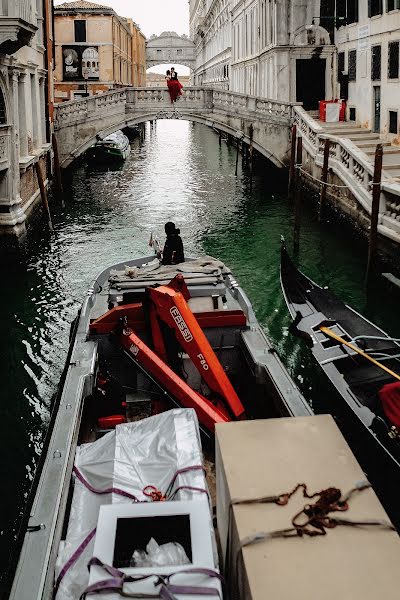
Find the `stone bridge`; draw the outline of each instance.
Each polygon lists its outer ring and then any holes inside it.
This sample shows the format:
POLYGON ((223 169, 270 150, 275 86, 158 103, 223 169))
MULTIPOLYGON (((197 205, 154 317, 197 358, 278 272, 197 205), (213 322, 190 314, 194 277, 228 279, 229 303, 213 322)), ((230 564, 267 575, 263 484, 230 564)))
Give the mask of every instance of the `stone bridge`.
POLYGON ((168 90, 161 88, 125 88, 75 101, 67 102, 57 105, 55 111, 55 130, 58 142, 61 167, 67 167, 100 138, 122 128, 157 119, 179 119, 197 122, 229 134, 245 143, 250 144, 251 126, 253 127, 253 147, 278 167, 287 165, 289 143, 290 127, 293 117, 293 104, 202 87, 187 87, 178 102, 172 105, 169 96, 168 90))

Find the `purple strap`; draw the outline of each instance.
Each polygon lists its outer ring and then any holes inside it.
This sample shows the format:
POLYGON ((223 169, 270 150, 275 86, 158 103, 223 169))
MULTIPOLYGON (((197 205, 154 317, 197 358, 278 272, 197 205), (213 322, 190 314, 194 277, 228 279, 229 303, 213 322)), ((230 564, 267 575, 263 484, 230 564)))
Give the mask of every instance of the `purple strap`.
POLYGON ((80 482, 90 491, 98 495, 102 495, 112 493, 128 498, 136 502, 139 502, 138 498, 134 495, 124 490, 117 488, 112 487, 104 490, 99 490, 93 487, 83 476, 79 470, 75 465, 73 471, 80 482))
POLYGON ((134 583, 156 577, 159 580, 155 582, 155 586, 160 585, 160 589, 153 595, 148 596, 154 598, 160 597, 163 600, 176 600, 175 594, 179 594, 221 597, 218 589, 202 586, 179 585, 170 583, 170 579, 175 576, 191 574, 200 574, 210 578, 215 578, 223 582, 222 576, 215 570, 204 568, 193 568, 165 575, 128 575, 116 568, 104 563, 94 556, 88 563, 88 567, 93 565, 102 567, 111 577, 111 578, 100 581, 87 587, 81 598, 83 599, 88 594, 104 591, 112 591, 122 594, 124 584, 129 583, 134 583))
POLYGON ((96 531, 95 527, 89 534, 81 543, 61 570, 55 583, 54 596, 56 596, 61 582, 66 574, 76 561, 81 555, 95 535, 96 531))
POLYGON ((167 488, 166 494, 164 495, 168 496, 171 492, 174 484, 178 476, 185 473, 192 471, 198 470, 202 470, 205 474, 205 468, 201 465, 192 465, 194 466, 190 466, 182 468, 176 471, 170 483, 167 488))

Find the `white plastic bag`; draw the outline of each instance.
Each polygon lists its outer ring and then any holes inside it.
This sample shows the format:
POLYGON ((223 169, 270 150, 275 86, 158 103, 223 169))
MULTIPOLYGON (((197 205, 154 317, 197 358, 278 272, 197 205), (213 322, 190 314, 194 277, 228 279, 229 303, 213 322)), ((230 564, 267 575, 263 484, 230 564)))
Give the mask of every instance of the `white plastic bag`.
POLYGON ((146 547, 146 553, 142 550, 135 550, 132 557, 131 566, 140 568, 149 567, 161 567, 165 566, 169 567, 190 564, 190 562, 182 545, 177 542, 171 542, 160 545, 152 537, 146 547))

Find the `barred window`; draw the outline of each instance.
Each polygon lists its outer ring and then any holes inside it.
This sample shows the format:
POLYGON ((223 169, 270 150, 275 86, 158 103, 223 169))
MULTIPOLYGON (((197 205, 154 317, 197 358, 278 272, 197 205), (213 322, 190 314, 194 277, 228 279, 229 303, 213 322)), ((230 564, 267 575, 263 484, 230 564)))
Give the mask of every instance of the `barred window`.
POLYGON ((339 27, 343 25, 350 24, 354 23, 358 21, 358 0, 336 0, 336 18, 337 26, 339 27))
POLYGON ((389 111, 389 133, 396 134, 398 133, 398 112, 396 111, 389 111))
POLYGON ((371 78, 373 81, 377 81, 381 80, 381 45, 376 45, 371 47, 371 78))
POLYGON ((338 55, 338 74, 337 72, 338 81, 340 81, 343 73, 345 69, 345 53, 343 52, 339 52, 338 55))
POLYGON ((349 110, 349 121, 356 121, 356 108, 354 107, 350 107, 349 110))
POLYGON ((350 52, 349 50, 348 60, 349 64, 348 65, 348 80, 351 81, 356 81, 357 77, 357 51, 355 50, 351 50, 350 52))
POLYGON ((370 17, 374 16, 381 15, 383 11, 383 0, 368 0, 368 16, 370 17))
POLYGON ((388 49, 388 79, 395 79, 399 78, 399 41, 389 42, 388 49))

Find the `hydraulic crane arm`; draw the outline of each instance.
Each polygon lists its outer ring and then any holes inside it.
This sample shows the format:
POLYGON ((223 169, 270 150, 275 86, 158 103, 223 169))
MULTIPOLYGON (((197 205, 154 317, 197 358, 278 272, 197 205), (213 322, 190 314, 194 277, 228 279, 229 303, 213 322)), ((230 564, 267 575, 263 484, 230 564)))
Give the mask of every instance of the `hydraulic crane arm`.
POLYGON ((127 354, 147 372, 151 374, 169 393, 175 397, 180 404, 186 408, 191 408, 195 409, 201 424, 209 430, 213 432, 216 423, 226 422, 230 421, 229 416, 219 409, 210 401, 194 390, 188 385, 161 359, 130 329, 125 329, 120 339, 121 343, 127 354))
POLYGON ((176 338, 180 345, 190 358, 211 390, 220 397, 226 406, 236 419, 244 418, 244 408, 225 372, 200 326, 187 303, 182 292, 177 290, 173 280, 170 285, 146 289, 151 303, 151 316, 154 347, 164 354, 163 350, 164 342, 161 338, 161 332, 154 319, 155 315, 171 329, 175 331, 176 338))

